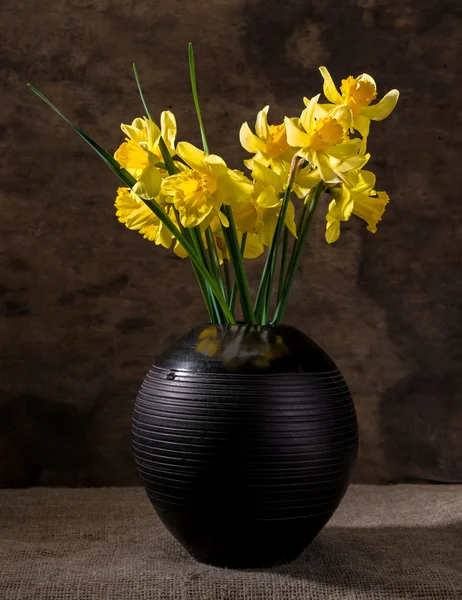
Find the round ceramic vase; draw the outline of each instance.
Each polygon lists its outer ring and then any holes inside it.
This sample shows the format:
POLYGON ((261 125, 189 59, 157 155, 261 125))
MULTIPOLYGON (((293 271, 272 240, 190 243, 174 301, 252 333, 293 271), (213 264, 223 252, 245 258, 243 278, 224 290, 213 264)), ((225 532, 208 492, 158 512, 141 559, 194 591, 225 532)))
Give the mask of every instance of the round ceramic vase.
POLYGON ((207 325, 194 329, 165 351, 148 373, 137 397, 133 419, 133 448, 138 470, 150 500, 166 527, 194 558, 204 563, 231 568, 260 568, 288 562, 296 558, 315 537, 331 517, 345 494, 357 454, 358 436, 355 408, 345 380, 329 356, 315 343, 296 328, 289 326, 207 325))

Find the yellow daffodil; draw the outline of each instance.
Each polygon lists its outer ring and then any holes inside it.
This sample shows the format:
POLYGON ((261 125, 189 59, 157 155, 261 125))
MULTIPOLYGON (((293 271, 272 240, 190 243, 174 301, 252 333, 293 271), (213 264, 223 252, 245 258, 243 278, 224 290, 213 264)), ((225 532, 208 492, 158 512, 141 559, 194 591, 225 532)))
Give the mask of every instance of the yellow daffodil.
POLYGON ((326 216, 326 242, 333 243, 339 239, 340 233, 340 222, 348 220, 353 214, 361 218, 368 223, 367 229, 373 233, 377 232, 377 224, 381 219, 389 199, 388 195, 382 191, 377 192, 373 189, 375 185, 375 176, 372 172, 366 171, 361 171, 356 173, 356 182, 353 187, 343 184, 338 188, 334 188, 330 190, 333 199, 330 204, 328 212, 326 216))
POLYGON ((117 210, 116 215, 121 223, 125 224, 127 228, 137 231, 145 238, 167 248, 171 247, 172 239, 172 235, 164 225, 133 191, 128 188, 119 188, 115 203, 117 210))
POLYGON ((252 171, 254 159, 267 166, 278 167, 283 160, 290 162, 294 154, 293 148, 288 144, 286 134, 285 124, 273 125, 268 125, 267 115, 269 110, 269 106, 265 106, 262 110, 258 112, 255 125, 255 135, 251 130, 247 122, 242 125, 240 131, 240 142, 244 149, 253 154, 255 154, 254 158, 243 162, 252 171))
POLYGON ((128 188, 119 188, 115 204, 117 210, 116 215, 127 228, 138 231, 147 239, 166 248, 170 248, 174 236, 142 200, 155 200, 169 217, 175 221, 175 216, 171 210, 171 205, 167 203, 164 195, 159 190, 161 180, 158 169, 150 166, 145 168, 132 190, 128 188))
POLYGON ((205 219, 218 215, 224 225, 228 227, 228 222, 224 214, 219 211, 222 204, 234 205, 249 198, 253 191, 253 184, 240 173, 229 169, 223 159, 216 155, 208 155, 191 144, 186 142, 180 142, 176 150, 178 155, 189 165, 189 169, 168 177, 162 181, 162 191, 167 197, 167 201, 173 203, 180 215, 181 224, 185 227, 194 227, 201 224, 205 219))
POLYGON ((352 123, 352 116, 351 109, 347 106, 341 106, 335 107, 323 117, 316 118, 315 114, 318 104, 319 95, 306 102, 307 105, 299 119, 285 119, 288 144, 298 149, 297 154, 307 160, 313 168, 318 170, 320 177, 327 183, 338 183, 344 179, 343 175, 344 171, 336 169, 336 164, 357 155, 360 144, 360 139, 349 139, 348 133, 352 123))
POLYGON ((169 111, 164 111, 161 115, 161 129, 152 121, 145 117, 134 119, 131 125, 123 124, 120 127, 127 137, 118 149, 114 155, 119 164, 129 172, 137 179, 146 167, 155 165, 164 161, 159 146, 159 142, 161 135, 171 156, 175 154, 176 121, 174 115, 169 111))
MULTIPOLYGON (((255 181, 254 186, 254 193, 249 201, 238 204, 233 208, 236 225, 240 231, 257 236, 261 244, 270 247, 283 201, 281 195, 286 179, 255 160, 252 175, 255 181)), ((285 224, 294 236, 296 236, 295 211, 293 203, 289 201, 285 218, 285 224)))
MULTIPOLYGON (((362 149, 364 150, 369 131, 371 120, 380 121, 388 117, 395 107, 399 97, 399 91, 394 89, 389 92, 376 104, 371 104, 377 97, 377 88, 375 80, 365 72, 357 77, 350 76, 341 82, 340 93, 337 89, 329 72, 326 67, 322 66, 320 71, 324 80, 324 93, 329 102, 335 105, 346 105, 351 109, 353 117, 352 127, 358 131, 363 137, 362 149)), ((325 112, 333 109, 331 104, 319 105, 320 109, 325 112)))

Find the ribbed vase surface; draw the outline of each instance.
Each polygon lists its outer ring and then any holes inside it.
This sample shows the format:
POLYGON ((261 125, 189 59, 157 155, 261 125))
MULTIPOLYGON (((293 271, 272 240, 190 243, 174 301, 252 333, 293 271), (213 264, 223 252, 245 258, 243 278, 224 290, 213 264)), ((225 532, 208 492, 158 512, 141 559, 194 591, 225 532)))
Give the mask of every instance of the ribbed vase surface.
POLYGON ((357 453, 358 437, 355 408, 345 380, 333 362, 321 348, 296 328, 287 326, 208 325, 194 329, 169 348, 149 371, 137 397, 133 419, 133 448, 138 470, 152 504, 168 529, 197 560, 214 565, 233 568, 258 568, 294 560, 314 538, 331 517, 345 493, 357 453))

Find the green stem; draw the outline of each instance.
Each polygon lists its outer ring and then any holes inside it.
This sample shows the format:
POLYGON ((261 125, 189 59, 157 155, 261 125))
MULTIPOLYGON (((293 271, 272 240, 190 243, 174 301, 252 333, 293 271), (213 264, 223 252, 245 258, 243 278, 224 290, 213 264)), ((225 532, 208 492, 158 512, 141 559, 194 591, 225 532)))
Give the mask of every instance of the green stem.
MULTIPOLYGON (((230 310, 234 315, 235 304, 237 296, 237 283, 235 280, 231 296, 229 303, 230 310)), ((244 232, 242 236, 241 242, 240 251, 242 258, 244 257, 244 253, 246 244, 247 236, 247 232, 244 232)))
POLYGON ((199 124, 202 141, 203 149, 206 154, 210 153, 209 152, 205 131, 201 114, 199 102, 198 98, 196 78, 195 67, 194 55, 192 43, 190 42, 188 45, 188 54, 190 77, 192 92, 197 116, 199 124))
POLYGON ((281 233, 283 227, 285 223, 285 218, 290 197, 292 181, 292 171, 285 191, 281 209, 278 218, 270 249, 265 264, 257 295, 255 306, 255 312, 258 320, 261 325, 266 325, 268 316, 269 302, 271 297, 272 285, 274 277, 275 268, 281 233))
POLYGON ((229 306, 230 304, 231 296, 232 294, 230 273, 228 264, 229 260, 227 258, 223 258, 223 266, 225 279, 226 291, 226 296, 228 303, 229 306))
MULTIPOLYGON (((306 199, 304 203, 299 221, 297 225, 297 239, 298 239, 301 233, 302 226, 304 222, 306 213, 311 203, 312 198, 311 197, 307 199, 306 199)), ((309 195, 311 195, 311 191, 310 190, 309 195)))
POLYGON ((223 230, 224 235, 234 268, 235 276, 241 302, 241 305, 244 319, 247 324, 256 324, 255 317, 250 296, 248 283, 243 263, 243 254, 239 250, 239 245, 236 228, 231 207, 228 205, 223 205, 224 212, 229 222, 229 228, 224 227, 223 230))
POLYGON ((302 252, 306 242, 307 236, 311 226, 312 220, 318 204, 319 199, 324 187, 324 183, 322 180, 318 185, 315 191, 314 196, 304 216, 304 220, 300 227, 300 235, 295 247, 288 267, 281 299, 277 306, 273 321, 274 325, 281 323, 284 317, 286 307, 290 290, 301 259, 302 252))
POLYGON ((134 62, 132 65, 136 83, 140 96, 142 102, 147 116, 152 122, 153 120, 143 94, 138 74, 137 70, 136 65, 134 62))
POLYGON ((286 226, 283 233, 282 250, 281 256, 279 277, 278 288, 277 302, 279 302, 281 297, 284 282, 287 253, 288 248, 289 234, 289 230, 286 226))
MULTIPOLYGON (((215 322, 215 315, 213 307, 211 302, 210 295, 210 289, 205 280, 196 267, 193 261, 191 259, 190 261, 199 286, 211 322, 215 322)), ((175 215, 178 226, 181 232, 190 243, 193 244, 191 235, 191 231, 185 228, 182 224, 180 218, 179 212, 173 204, 172 207, 175 215)))
POLYGON ((209 287, 200 273, 197 269, 192 261, 191 262, 192 266, 202 294, 207 310, 209 317, 211 323, 216 323, 220 322, 216 318, 216 313, 213 305, 211 300, 213 297, 210 292, 210 288, 209 287))
MULTIPOLYGON (((196 250, 201 257, 204 265, 209 273, 213 278, 213 273, 209 262, 207 256, 203 242, 202 237, 202 233, 199 226, 190 229, 192 239, 195 246, 196 250)), ((211 308, 214 315, 214 319, 212 322, 216 323, 220 323, 224 320, 221 312, 218 306, 211 290, 207 284, 207 292, 210 299, 211 308)))
POLYGON ((220 288, 224 296, 226 297, 226 292, 217 251, 215 240, 213 233, 210 226, 206 228, 205 233, 207 244, 210 261, 210 265, 213 273, 220 288))
MULTIPOLYGON (((221 271, 220 265, 216 248, 215 241, 213 234, 209 226, 205 232, 208 250, 210 270, 219 286, 222 293, 226 299, 226 293, 221 271)), ((220 317, 220 323, 223 323, 225 319, 218 304, 217 304, 217 311, 220 317)))

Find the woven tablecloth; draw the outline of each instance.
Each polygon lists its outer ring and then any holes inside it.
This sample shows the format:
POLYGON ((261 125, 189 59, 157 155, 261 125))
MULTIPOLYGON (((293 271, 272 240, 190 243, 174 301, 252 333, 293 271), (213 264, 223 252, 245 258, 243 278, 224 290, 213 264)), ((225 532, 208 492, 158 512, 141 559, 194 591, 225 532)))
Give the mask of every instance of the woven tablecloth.
POLYGON ((265 570, 241 571, 215 568, 196 563, 164 528, 155 514, 141 488, 0 490, 0 600, 13 600, 312 600, 389 599, 462 600, 462 485, 427 485, 367 486, 353 485, 329 524, 304 553, 292 564, 265 570))

